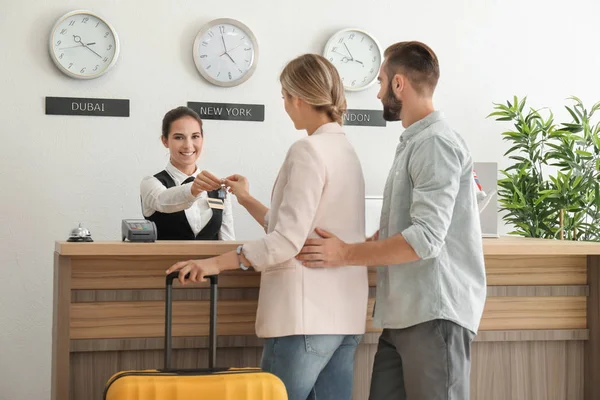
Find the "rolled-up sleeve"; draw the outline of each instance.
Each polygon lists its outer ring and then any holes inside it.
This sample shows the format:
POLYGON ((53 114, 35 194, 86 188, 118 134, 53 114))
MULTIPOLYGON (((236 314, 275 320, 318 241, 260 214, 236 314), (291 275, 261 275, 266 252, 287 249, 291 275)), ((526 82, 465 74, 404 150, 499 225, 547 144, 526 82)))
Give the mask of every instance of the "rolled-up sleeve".
MULTIPOLYGON (((255 269, 260 271, 293 258, 300 252, 312 228, 313 223, 321 198, 326 179, 326 171, 323 163, 319 155, 308 140, 300 140, 291 147, 284 165, 287 176, 280 206, 277 211, 277 221, 272 231, 262 239, 245 244, 243 248, 244 256, 251 262, 255 269)), ((269 214, 265 219, 265 223, 268 223, 269 214)))
POLYGON ((412 201, 410 211, 411 225, 401 233, 405 239, 421 259, 426 259, 436 257, 442 248, 450 225, 457 195, 459 190, 461 175, 463 168, 460 151, 445 139, 435 136, 425 140, 414 150, 408 165, 409 173, 413 182, 412 201))

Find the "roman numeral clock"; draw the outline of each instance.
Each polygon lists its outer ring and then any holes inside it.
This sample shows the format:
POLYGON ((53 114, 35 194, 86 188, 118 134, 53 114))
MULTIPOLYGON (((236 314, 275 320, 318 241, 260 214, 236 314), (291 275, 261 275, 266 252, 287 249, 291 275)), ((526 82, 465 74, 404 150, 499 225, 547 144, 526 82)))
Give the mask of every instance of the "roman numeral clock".
POLYGON ((258 56, 258 43, 252 31, 245 25, 239 21, 227 18, 215 19, 204 26, 197 35, 193 47, 193 58, 196 66, 201 76, 214 85, 225 87, 240 85, 251 77, 256 69, 258 56))

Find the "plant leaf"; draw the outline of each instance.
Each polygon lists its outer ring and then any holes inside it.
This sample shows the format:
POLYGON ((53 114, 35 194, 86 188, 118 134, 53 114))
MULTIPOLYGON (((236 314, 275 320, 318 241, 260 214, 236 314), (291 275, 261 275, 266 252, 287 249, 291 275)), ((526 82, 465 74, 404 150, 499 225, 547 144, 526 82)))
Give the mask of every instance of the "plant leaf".
POLYGON ((579 119, 573 110, 570 107, 566 106, 565 107, 577 124, 581 123, 579 119))

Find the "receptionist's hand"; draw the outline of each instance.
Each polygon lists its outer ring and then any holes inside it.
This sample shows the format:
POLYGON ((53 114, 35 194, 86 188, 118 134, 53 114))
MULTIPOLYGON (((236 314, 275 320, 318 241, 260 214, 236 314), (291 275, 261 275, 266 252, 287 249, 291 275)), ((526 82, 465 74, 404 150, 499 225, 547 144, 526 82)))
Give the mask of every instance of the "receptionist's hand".
POLYGON ((198 174, 192 184, 191 191, 193 196, 197 196, 203 191, 209 191, 216 190, 221 188, 221 180, 211 173, 207 171, 203 171, 198 174))
POLYGON ((231 176, 230 176, 225 179, 225 183, 229 188, 229 192, 234 194, 238 199, 243 199, 244 197, 249 195, 249 183, 246 177, 236 174, 231 176))
POLYGON ((170 267, 166 272, 167 275, 175 271, 180 271, 178 278, 180 282, 184 285, 190 282, 204 282, 208 279, 204 277, 211 275, 218 275, 220 271, 214 258, 208 258, 210 259, 194 260, 190 260, 177 263, 170 267), (190 275, 186 281, 185 276, 189 273, 190 275))

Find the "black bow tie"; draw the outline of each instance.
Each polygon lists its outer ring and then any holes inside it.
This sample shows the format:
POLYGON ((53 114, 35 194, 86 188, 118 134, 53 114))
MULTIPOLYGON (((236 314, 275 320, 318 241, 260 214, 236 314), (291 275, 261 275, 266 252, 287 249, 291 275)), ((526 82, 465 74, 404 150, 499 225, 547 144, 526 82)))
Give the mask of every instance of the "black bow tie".
POLYGON ((188 183, 193 182, 195 179, 196 178, 192 176, 190 177, 189 177, 182 182, 182 185, 188 183))

